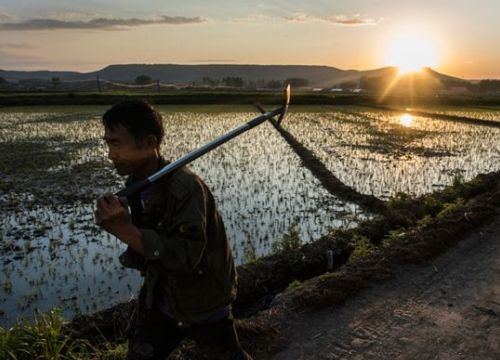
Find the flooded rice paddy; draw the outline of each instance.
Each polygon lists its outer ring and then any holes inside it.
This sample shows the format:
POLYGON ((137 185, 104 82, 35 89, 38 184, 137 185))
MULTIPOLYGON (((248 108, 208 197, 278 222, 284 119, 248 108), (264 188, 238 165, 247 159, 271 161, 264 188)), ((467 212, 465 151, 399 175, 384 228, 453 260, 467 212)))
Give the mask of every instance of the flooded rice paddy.
MULTIPOLYGON (((118 240, 99 230, 93 223, 94 201, 101 193, 121 189, 123 180, 114 173, 107 158, 100 118, 106 107, 13 108, 0 110, 0 325, 12 324, 17 317, 30 317, 34 309, 45 309, 60 306, 66 316, 96 311, 135 296, 142 280, 137 274, 120 266, 116 258, 126 248, 118 240)), ((452 123, 438 120, 358 107, 303 107, 291 112, 283 125, 321 159, 332 173, 361 193, 374 195, 385 199, 399 192, 422 194, 447 185, 457 176, 469 179, 478 174, 500 169, 499 129, 452 123)), ((236 261, 240 264, 271 252, 274 244, 295 228, 304 242, 312 241, 327 233, 330 229, 355 226, 359 220, 370 216, 354 204, 345 202, 326 192, 310 172, 302 167, 297 156, 269 123, 253 129, 194 162, 192 167, 207 183, 212 190, 224 219, 236 261)), ((166 137, 162 150, 164 157, 173 160, 256 116, 251 108, 209 107, 166 107, 158 107, 164 118, 166 137)))
MULTIPOLYGON (((0 223, 2 276, 0 290, 0 323, 10 323, 15 317, 29 315, 34 308, 46 309, 58 305, 70 316, 76 313, 94 311, 134 296, 141 280, 134 271, 124 269, 117 263, 117 257, 125 248, 119 241, 100 231, 93 223, 93 203, 98 196, 107 191, 117 191, 124 182, 113 171, 107 158, 100 118, 105 108, 75 108, 1 111, 0 116, 0 170, 1 174, 0 223)), ((317 239, 331 228, 354 226, 358 220, 367 216, 356 205, 343 202, 323 190, 316 179, 301 167, 298 159, 270 125, 266 124, 244 134, 193 163, 192 167, 212 188, 224 220, 237 263, 243 263, 270 252, 274 244, 295 228, 304 242, 317 239)), ((254 112, 188 112, 179 109, 163 108, 166 133, 163 153, 166 158, 174 159, 254 117, 254 112)))
POLYGON ((446 115, 450 115, 460 117, 467 117, 467 118, 483 120, 500 122, 500 107, 487 106, 481 107, 474 107, 470 108, 464 107, 442 106, 433 106, 424 108, 420 107, 410 108, 407 110, 414 110, 446 115))
POLYGON ((300 134, 299 139, 305 146, 314 151, 327 167, 332 172, 344 183, 362 193, 386 199, 400 192, 419 195, 440 189, 450 184, 457 177, 468 180, 480 173, 485 173, 500 169, 500 129, 493 127, 477 126, 440 120, 384 110, 374 110, 361 107, 342 107, 340 112, 304 112, 292 114, 287 120, 285 127, 294 134, 300 134), (307 123, 307 131, 301 131, 305 125, 307 123))

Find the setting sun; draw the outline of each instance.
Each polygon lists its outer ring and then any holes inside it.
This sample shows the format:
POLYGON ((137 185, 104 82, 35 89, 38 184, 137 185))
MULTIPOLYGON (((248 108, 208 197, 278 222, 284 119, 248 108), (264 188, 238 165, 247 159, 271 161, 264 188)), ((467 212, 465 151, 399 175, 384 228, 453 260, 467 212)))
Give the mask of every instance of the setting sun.
POLYGON ((386 64, 397 67, 400 71, 404 73, 406 72, 417 71, 425 67, 432 67, 437 65, 437 54, 432 42, 417 35, 401 35, 392 41, 389 46, 386 57, 386 64))

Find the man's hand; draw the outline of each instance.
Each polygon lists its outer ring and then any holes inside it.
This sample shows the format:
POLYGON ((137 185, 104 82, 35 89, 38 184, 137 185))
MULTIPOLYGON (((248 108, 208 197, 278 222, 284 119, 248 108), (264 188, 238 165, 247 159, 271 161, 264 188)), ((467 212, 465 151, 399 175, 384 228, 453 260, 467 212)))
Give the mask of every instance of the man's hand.
POLYGON ((131 224, 130 215, 128 210, 128 206, 126 198, 118 198, 111 193, 107 193, 96 201, 97 209, 95 212, 95 220, 96 224, 106 231, 118 237, 124 227, 126 227, 131 224))
POLYGON ((126 198, 118 198, 109 192, 102 197, 97 200, 97 209, 95 212, 95 220, 96 224, 106 231, 112 234, 125 243, 141 255, 145 253, 142 244, 142 235, 140 231, 136 226, 132 224, 128 208, 128 204, 126 198))

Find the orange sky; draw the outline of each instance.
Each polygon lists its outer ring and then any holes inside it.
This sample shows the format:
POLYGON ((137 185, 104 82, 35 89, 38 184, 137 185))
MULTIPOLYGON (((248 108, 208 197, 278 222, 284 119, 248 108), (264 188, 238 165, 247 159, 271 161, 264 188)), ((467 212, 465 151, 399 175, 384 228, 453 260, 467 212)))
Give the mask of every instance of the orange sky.
POLYGON ((421 1, 389 0, 314 1, 306 2, 294 0, 261 2, 250 0, 245 1, 213 0, 209 4, 200 0, 181 3, 172 1, 150 2, 131 0, 112 0, 76 2, 37 0, 18 1, 2 0, 0 7, 0 68, 11 70, 61 70, 94 71, 110 64, 127 63, 174 63, 191 64, 218 63, 241 64, 304 64, 327 65, 345 69, 367 70, 400 63, 430 65, 440 72, 469 79, 500 78, 500 0, 479 0, 474 2, 462 0, 421 1))

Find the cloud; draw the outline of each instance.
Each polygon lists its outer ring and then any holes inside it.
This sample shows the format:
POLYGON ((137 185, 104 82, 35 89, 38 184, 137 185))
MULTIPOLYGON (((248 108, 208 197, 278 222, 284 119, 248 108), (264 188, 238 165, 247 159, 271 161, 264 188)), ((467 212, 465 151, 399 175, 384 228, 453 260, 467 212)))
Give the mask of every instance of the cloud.
POLYGON ((177 25, 202 23, 208 21, 202 17, 162 16, 157 18, 147 19, 132 18, 126 19, 104 18, 95 18, 87 21, 75 20, 41 19, 31 19, 20 22, 0 23, 0 30, 22 31, 37 30, 79 29, 90 29, 105 30, 120 29, 148 25, 162 24, 177 25))
POLYGON ((296 13, 296 14, 285 16, 282 18, 290 22, 314 22, 320 20, 320 18, 316 17, 315 17, 301 13, 296 13))
POLYGON ((0 49, 33 49, 38 48, 37 46, 27 43, 0 43, 0 49))
POLYGON ((362 17, 358 14, 355 15, 351 16, 348 16, 342 15, 331 17, 329 17, 323 18, 327 21, 334 22, 332 23, 343 25, 374 25, 378 22, 370 18, 362 17))
POLYGON ((321 22, 328 22, 339 25, 355 25, 359 26, 370 25, 376 25, 378 22, 370 18, 364 17, 358 14, 350 16, 343 15, 327 16, 317 16, 309 15, 301 13, 296 13, 296 14, 285 16, 282 18, 290 22, 302 23, 321 22))
POLYGON ((7 13, 3 12, 0 12, 0 22, 7 21, 12 21, 16 19, 11 15, 7 13))
POLYGON ((230 20, 231 23, 241 24, 240 23, 250 24, 269 23, 275 20, 272 16, 263 14, 249 14, 243 17, 238 17, 230 20))
POLYGON ((48 18, 55 20, 68 21, 72 22, 77 21, 86 22, 96 18, 105 18, 106 16, 102 14, 98 13, 80 12, 58 12, 49 15, 48 18))

